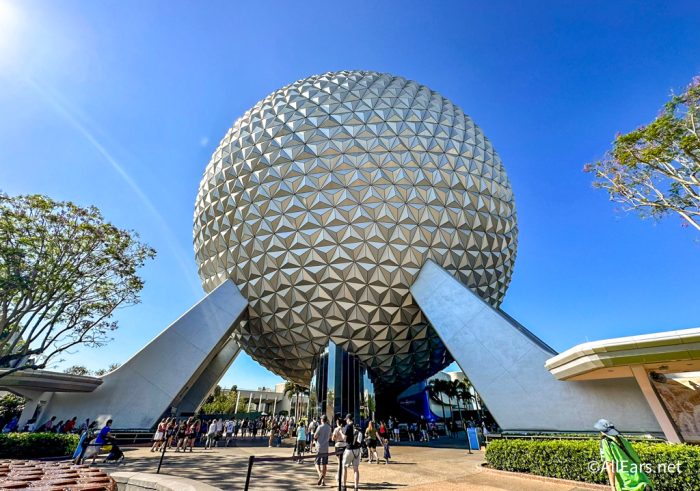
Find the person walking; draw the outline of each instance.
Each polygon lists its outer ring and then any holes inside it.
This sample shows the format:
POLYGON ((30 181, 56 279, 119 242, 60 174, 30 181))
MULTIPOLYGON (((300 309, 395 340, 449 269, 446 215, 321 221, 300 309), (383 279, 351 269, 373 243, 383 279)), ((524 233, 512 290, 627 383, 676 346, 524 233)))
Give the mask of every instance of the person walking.
POLYGON ((345 437, 343 430, 343 422, 339 417, 336 421, 336 427, 333 431, 331 439, 334 443, 334 447, 336 452, 337 462, 337 468, 335 478, 336 485, 339 483, 340 475, 340 471, 342 463, 342 456, 344 452, 346 446, 345 437))
POLYGON ((426 421, 424 416, 421 416, 421 418, 419 424, 420 436, 421 434, 420 441, 423 442, 427 442, 429 441, 428 430, 428 426, 427 421, 426 421))
POLYGON ((354 475, 354 489, 359 490, 359 477, 360 479, 359 467, 361 459, 361 447, 363 436, 359 429, 354 426, 352 414, 348 413, 345 419, 346 425, 343 431, 345 439, 346 445, 343 455, 343 465, 345 468, 343 487, 347 488, 347 476, 349 472, 349 468, 352 467, 354 475))
POLYGON ((391 458, 390 449, 390 433, 384 422, 382 421, 379 428, 378 433, 379 438, 383 448, 383 454, 385 462, 385 465, 389 463, 391 458))
POLYGON ((205 449, 209 449, 216 444, 217 424, 217 420, 210 421, 207 433, 207 437, 205 445, 205 449))
POLYGON ((197 437, 200 431, 200 427, 201 423, 199 419, 190 418, 193 419, 188 427, 186 436, 187 442, 186 440, 185 451, 188 447, 191 454, 193 452, 193 448, 196 443, 197 437))
POLYGON ((374 463, 378 464, 377 445, 377 437, 378 439, 377 431, 374 425, 374 422, 370 420, 367 427, 365 434, 366 434, 366 438, 368 453, 368 463, 374 463))
POLYGON ((317 486, 325 486, 325 479, 327 471, 329 447, 332 433, 330 425, 328 423, 328 418, 325 414, 321 416, 321 423, 316 429, 313 435, 313 439, 316 443, 317 453, 315 460, 315 465, 318 476, 317 486))
POLYGON ((224 422, 223 418, 219 418, 221 419, 216 420, 216 432, 215 436, 216 436, 214 445, 218 448, 218 442, 222 439, 224 431, 224 422))
POLYGON ((153 444, 150 451, 153 452, 159 450, 160 446, 161 446, 165 436, 165 432, 167 427, 167 418, 163 418, 159 423, 155 432, 153 440, 153 444))
POLYGON ((227 420, 225 424, 225 447, 228 447, 230 442, 234 437, 234 421, 232 420, 227 420))
POLYGON ((296 444, 295 451, 298 458, 296 461, 299 463, 303 463, 303 457, 306 445, 307 444, 306 439, 306 430, 305 426, 303 422, 301 422, 298 427, 297 432, 296 444))
POLYGON ((68 434, 72 433, 77 422, 77 416, 66 422, 63 427, 62 432, 68 434))
POLYGON ((629 441, 622 436, 612 423, 604 419, 600 419, 593 427, 601 433, 600 448, 600 453, 605 465, 610 482, 611 491, 651 491, 653 488, 648 476, 641 470, 642 464, 641 460, 629 441))

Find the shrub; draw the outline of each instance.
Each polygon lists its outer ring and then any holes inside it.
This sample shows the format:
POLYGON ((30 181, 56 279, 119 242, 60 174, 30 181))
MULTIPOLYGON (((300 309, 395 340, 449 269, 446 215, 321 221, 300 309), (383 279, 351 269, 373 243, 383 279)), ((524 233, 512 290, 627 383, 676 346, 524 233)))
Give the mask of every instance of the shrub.
POLYGON ((35 458, 54 457, 71 455, 77 446, 79 439, 79 435, 67 434, 41 433, 8 433, 6 434, 0 434, 0 458, 35 458))
MULTIPOLYGON (((603 484, 607 483, 607 475, 602 466, 598 440, 549 440, 497 439, 490 442, 486 450, 486 459, 489 465, 496 469, 585 482, 603 484), (590 462, 601 463, 596 465, 590 462)), ((700 447, 661 443, 632 443, 642 462, 656 469, 661 465, 680 464, 680 472, 653 472, 647 473, 657 491, 697 491, 700 487, 700 447)))

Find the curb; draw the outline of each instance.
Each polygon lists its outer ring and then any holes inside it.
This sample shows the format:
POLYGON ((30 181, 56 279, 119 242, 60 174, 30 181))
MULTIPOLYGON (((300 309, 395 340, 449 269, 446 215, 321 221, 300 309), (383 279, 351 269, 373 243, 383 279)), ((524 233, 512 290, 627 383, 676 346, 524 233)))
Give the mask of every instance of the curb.
POLYGON ((611 488, 608 485, 596 484, 578 481, 556 478, 536 475, 525 473, 516 472, 493 469, 484 463, 479 466, 483 469, 483 471, 495 474, 507 476, 513 476, 536 481, 547 482, 557 484, 565 484, 574 486, 578 488, 595 490, 600 491, 607 491, 611 488))

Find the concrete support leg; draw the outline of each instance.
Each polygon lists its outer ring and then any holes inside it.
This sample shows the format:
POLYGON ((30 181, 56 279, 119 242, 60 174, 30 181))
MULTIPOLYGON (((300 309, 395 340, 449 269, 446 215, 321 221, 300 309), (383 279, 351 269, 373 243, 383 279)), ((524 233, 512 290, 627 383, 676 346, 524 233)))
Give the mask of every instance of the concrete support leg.
POLYGON ((675 426, 658 397, 652 385, 645 367, 639 366, 632 366, 631 369, 638 384, 647 402, 658 422, 668 441, 674 443, 680 443, 683 441, 675 426))
POLYGON ((460 367, 469 378, 500 426, 508 431, 557 431, 568 432, 591 431, 594 423, 601 418, 610 419, 624 432, 656 433, 661 431, 659 423, 647 404, 635 381, 631 379, 614 379, 568 382, 557 380, 545 367, 546 361, 556 353, 532 333, 501 311, 492 307, 436 263, 428 260, 422 267, 417 279, 410 289, 412 296, 460 367))
POLYGON ((227 280, 177 319, 154 339, 118 368, 102 377, 103 383, 91 393, 55 393, 44 411, 44 416, 48 413, 64 420, 77 416, 81 421, 86 418, 102 421, 113 418, 115 429, 151 428, 170 407, 177 406, 190 412, 195 411, 201 400, 224 373, 239 351, 239 346, 230 338, 234 327, 247 311, 247 301, 232 281, 227 280))

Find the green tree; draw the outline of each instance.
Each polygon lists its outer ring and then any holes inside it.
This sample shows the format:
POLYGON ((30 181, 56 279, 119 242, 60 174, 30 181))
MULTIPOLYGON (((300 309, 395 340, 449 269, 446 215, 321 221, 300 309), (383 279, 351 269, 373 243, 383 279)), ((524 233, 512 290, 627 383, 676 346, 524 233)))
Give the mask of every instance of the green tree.
POLYGON ((204 402, 201 407, 201 413, 206 414, 234 414, 240 409, 235 407, 238 393, 236 386, 233 386, 231 390, 226 391, 217 385, 210 396, 204 402))
POLYGON ((18 370, 43 368, 60 354, 75 346, 102 346, 110 339, 108 334, 119 326, 111 318, 117 308, 138 303, 143 282, 136 271, 155 255, 155 251, 139 241, 136 232, 120 229, 105 221, 96 207, 81 207, 69 202, 58 202, 44 196, 30 195, 11 197, 0 194, 0 367, 9 368, 0 373, 1 377, 18 370))
POLYGON ((443 421, 446 425, 445 405, 442 399, 442 395, 444 395, 448 389, 447 387, 449 383, 448 381, 440 379, 434 379, 430 381, 428 387, 429 395, 437 402, 439 402, 442 410, 443 421))
POLYGON ((302 385, 287 381, 284 387, 284 395, 288 396, 290 400, 294 397, 296 397, 295 406, 295 417, 297 420, 300 418, 299 409, 299 397, 307 392, 307 388, 302 385))
POLYGON ((700 76, 697 76, 681 95, 673 96, 653 122, 626 134, 617 134, 612 147, 603 160, 585 166, 583 170, 595 174, 594 186, 608 191, 611 200, 622 204, 626 210, 635 210, 643 217, 660 218, 674 212, 681 217, 685 226, 691 226, 700 231, 700 76))
POLYGON ((19 416, 24 408, 25 403, 25 399, 12 393, 7 393, 0 398, 0 421, 8 422, 15 416, 19 416))
MULTIPOLYGON (((450 406, 452 424, 454 427, 455 417, 453 409, 452 400, 458 397, 459 389, 460 385, 460 381, 456 380, 451 380, 446 382, 443 392, 448 399, 450 406)), ((461 415, 461 409, 460 412, 461 415)))
POLYGON ((120 367, 120 363, 112 363, 106 368, 102 368, 94 371, 94 375, 98 377, 100 377, 115 370, 120 367))
POLYGON ((88 370, 85 366, 79 365, 74 365, 70 367, 69 367, 64 370, 64 373, 69 374, 83 376, 87 376, 91 375, 91 373, 89 369, 88 370))

